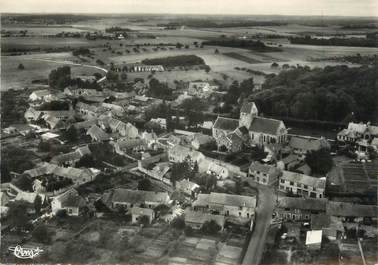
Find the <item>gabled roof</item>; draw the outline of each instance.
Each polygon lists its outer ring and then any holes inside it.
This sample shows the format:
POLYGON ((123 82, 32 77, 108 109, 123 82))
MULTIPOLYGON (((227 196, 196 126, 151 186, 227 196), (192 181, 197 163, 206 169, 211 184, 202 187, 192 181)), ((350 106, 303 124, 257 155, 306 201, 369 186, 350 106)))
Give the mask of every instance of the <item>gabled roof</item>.
POLYGON ((71 125, 77 129, 85 129, 89 128, 94 125, 97 124, 97 120, 95 119, 89 119, 91 120, 87 120, 80 122, 78 122, 71 125))
POLYGON ((348 130, 358 132, 356 133, 362 134, 366 131, 367 127, 367 125, 362 123, 356 123, 350 122, 348 125, 348 130))
POLYGON ((219 205, 230 206, 255 208, 256 206, 256 197, 239 195, 235 195, 223 193, 218 193, 212 192, 209 194, 199 194, 197 199, 193 204, 193 206, 210 205, 215 205, 213 204, 219 205))
POLYGON ((128 189, 118 188, 113 191, 112 199, 112 202, 118 202, 137 203, 154 202, 164 204, 164 203, 168 203, 169 197, 167 192, 156 192, 150 191, 132 190, 128 189))
POLYGON ((344 129, 340 131, 337 135, 340 136, 346 136, 350 138, 355 138, 357 137, 356 132, 348 129, 344 129))
POLYGON ((117 145, 121 150, 124 149, 132 149, 141 146, 146 146, 147 148, 147 142, 142 139, 137 138, 133 138, 133 139, 128 138, 126 139, 120 139, 114 144, 117 145))
POLYGON ((86 204, 84 198, 83 198, 78 194, 77 190, 73 189, 70 189, 65 192, 53 198, 53 200, 61 201, 62 207, 80 207, 85 205, 86 204))
POLYGON ((132 209, 131 207, 131 214, 134 215, 141 215, 152 216, 154 212, 154 210, 153 209, 137 207, 133 207, 132 209))
POLYGON ((325 213, 326 209, 327 199, 308 198, 290 197, 283 197, 279 199, 278 203, 278 207, 281 208, 297 209, 302 210, 324 211, 325 213))
POLYGON ((66 162, 79 160, 82 156, 89 154, 91 154, 91 152, 88 146, 88 145, 77 148, 75 151, 63 154, 58 155, 53 157, 50 162, 56 164, 62 164, 66 162))
POLYGON ((216 120, 213 126, 213 128, 228 131, 233 131, 238 128, 239 124, 239 120, 230 118, 221 117, 219 116, 216 120))
POLYGON ((60 124, 60 126, 64 126, 64 122, 55 116, 50 116, 50 115, 46 117, 44 117, 45 122, 48 124, 49 124, 50 128, 53 129, 59 126, 60 124))
POLYGON ((28 175, 32 178, 48 174, 50 174, 54 171, 57 166, 46 162, 41 164, 37 167, 29 170, 26 170, 22 173, 28 175))
POLYGON ((199 185, 187 179, 183 179, 183 180, 176 182, 176 186, 178 189, 189 190, 193 191, 201 186, 199 186, 199 185))
POLYGON ((282 175, 281 178, 282 179, 289 181, 291 181, 295 183, 299 183, 313 187, 324 189, 325 189, 326 181, 324 178, 319 178, 313 177, 298 173, 284 170, 282 175))
POLYGON ((368 128, 369 133, 372 135, 378 136, 378 126, 369 125, 368 128))
POLYGON ((247 102, 243 104, 240 110, 241 113, 252 113, 252 109, 255 108, 256 108, 256 106, 254 102, 247 102))
POLYGON ((26 116, 33 116, 34 119, 38 119, 40 116, 42 112, 34 109, 33 107, 30 107, 26 110, 25 115, 26 116))
POLYGON ((260 117, 254 117, 251 123, 251 125, 249 129, 249 131, 256 132, 258 132, 267 134, 276 135, 281 124, 283 124, 283 122, 279 120, 266 118, 260 117))
POLYGON ((82 102, 78 102, 76 105, 76 109, 82 109, 93 112, 97 112, 98 108, 97 106, 88 104, 82 102))
POLYGON ((279 169, 273 166, 267 164, 263 164, 259 162, 252 162, 249 168, 250 171, 258 171, 260 172, 273 174, 274 173, 278 174, 279 173, 279 169))
POLYGON ((326 139, 322 138, 319 139, 308 137, 291 136, 289 144, 292 148, 297 149, 301 149, 307 151, 320 150, 318 149, 325 148, 330 148, 330 146, 326 139))
POLYGON ((222 215, 215 215, 207 213, 201 212, 203 211, 198 211, 186 210, 185 213, 185 222, 190 223, 201 224, 201 225, 208 221, 214 220, 217 224, 223 227, 225 222, 225 217, 222 215))
POLYGON ((96 138, 98 141, 102 141, 109 140, 110 138, 108 134, 106 133, 96 125, 93 125, 89 130, 88 128, 87 134, 91 136, 92 138, 96 138))
POLYGON ((21 191, 23 192, 19 192, 16 196, 15 201, 24 201, 30 203, 34 203, 38 194, 34 192, 29 192, 21 191))
POLYGON ((342 202, 331 201, 327 204, 326 211, 328 215, 343 217, 377 217, 378 215, 378 207, 375 205, 365 205, 357 204, 342 202))
POLYGON ((52 93, 48 90, 46 89, 44 90, 37 90, 32 92, 31 94, 34 94, 39 97, 43 97, 48 95, 52 93))

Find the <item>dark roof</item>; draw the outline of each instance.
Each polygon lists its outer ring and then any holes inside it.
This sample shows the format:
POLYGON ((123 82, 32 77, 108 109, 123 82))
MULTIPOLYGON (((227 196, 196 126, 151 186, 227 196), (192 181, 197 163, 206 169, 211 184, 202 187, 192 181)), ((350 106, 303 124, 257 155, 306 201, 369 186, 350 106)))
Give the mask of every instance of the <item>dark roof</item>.
POLYGON ((327 205, 327 213, 328 215, 344 217, 377 217, 378 213, 378 207, 375 205, 363 205, 350 203, 340 202, 332 202, 330 201, 327 205))
POLYGON ((253 107, 256 104, 253 102, 247 102, 243 104, 240 111, 242 113, 251 113, 251 111, 253 107))
POLYGON ((239 120, 235 119, 228 118, 222 117, 218 117, 214 124, 213 128, 229 131, 233 131, 238 128, 239 124, 239 120))
POLYGON ((290 197, 284 197, 280 199, 278 203, 278 207, 283 208, 297 209, 304 210, 308 210, 325 211, 326 209, 327 199, 306 198, 290 197))
POLYGON ((240 127, 236 130, 234 131, 239 134, 240 133, 242 135, 248 135, 248 130, 245 126, 241 126, 243 127, 240 127))
POLYGON ((255 132, 259 132, 274 135, 276 135, 279 127, 282 121, 278 120, 265 118, 261 117, 254 117, 252 121, 249 130, 255 132))

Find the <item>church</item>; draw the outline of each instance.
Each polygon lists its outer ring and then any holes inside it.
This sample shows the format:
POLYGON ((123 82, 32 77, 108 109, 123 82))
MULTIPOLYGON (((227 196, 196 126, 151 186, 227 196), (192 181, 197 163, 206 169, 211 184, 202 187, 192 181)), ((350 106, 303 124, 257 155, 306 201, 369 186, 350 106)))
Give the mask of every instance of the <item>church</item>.
POLYGON ((225 148, 230 152, 237 152, 242 150, 243 146, 273 144, 283 144, 287 142, 287 130, 283 121, 274 119, 266 118, 258 116, 258 110, 254 102, 247 102, 242 105, 239 120, 228 118, 218 116, 212 128, 212 134, 216 141, 218 148, 225 148))

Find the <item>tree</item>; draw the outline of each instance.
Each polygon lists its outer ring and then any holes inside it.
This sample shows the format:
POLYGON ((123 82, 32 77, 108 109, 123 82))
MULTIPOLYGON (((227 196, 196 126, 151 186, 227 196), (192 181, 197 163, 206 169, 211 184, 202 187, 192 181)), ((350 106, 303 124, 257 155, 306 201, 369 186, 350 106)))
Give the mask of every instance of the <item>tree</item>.
POLYGON ((95 76, 96 80, 98 80, 102 78, 102 74, 101 74, 97 72, 93 74, 95 76))
POLYGON ((41 196, 37 195, 35 200, 34 203, 34 207, 37 214, 39 214, 41 210, 42 206, 42 200, 41 196))
POLYGON ((191 165, 186 161, 182 161, 184 162, 174 163, 171 169, 171 177, 170 179, 173 184, 174 186, 177 180, 178 181, 179 181, 183 179, 191 179, 194 177, 194 173, 195 173, 191 167, 191 165))
POLYGON ((11 183, 22 190, 27 191, 32 191, 33 189, 33 183, 32 179, 29 176, 22 174, 20 175, 19 175, 13 179, 12 179, 11 183))
POLYGON ((168 213, 170 209, 167 205, 164 204, 161 204, 157 205, 154 209, 155 213, 159 213, 160 215, 164 215, 168 213))
POLYGON ((154 78, 152 78, 151 80, 150 78, 149 85, 150 88, 149 92, 151 95, 151 96, 164 99, 172 95, 172 91, 165 83, 161 83, 158 79, 154 78))
POLYGON ((78 162, 76 162, 75 167, 79 168, 82 167, 88 168, 95 167, 97 163, 96 162, 91 154, 85 154, 83 157, 82 156, 78 162))
POLYGON ((127 74, 123 72, 122 74, 121 72, 121 79, 123 80, 127 80, 127 74))
POLYGON ((33 231, 32 234, 33 239, 37 241, 38 242, 42 243, 47 244, 51 242, 51 234, 46 226, 42 224, 42 225, 37 226, 33 231))
POLYGON ((27 211, 28 207, 26 202, 20 201, 15 202, 9 203, 8 218, 9 222, 13 225, 19 230, 23 229, 23 228, 27 227, 29 220, 27 213, 27 211))
POLYGON ((181 217, 176 217, 176 218, 172 220, 171 225, 173 228, 181 230, 185 228, 185 222, 183 218, 181 217))
POLYGON ((193 236, 193 232, 194 234, 192 227, 188 226, 185 226, 184 232, 186 236, 190 237, 193 236))
POLYGON ((113 71, 108 71, 108 74, 107 72, 106 76, 108 80, 108 81, 115 82, 119 80, 119 76, 118 73, 117 73, 113 71))
POLYGON ((60 67, 51 71, 49 75, 49 85, 55 88, 62 89, 70 85, 71 79, 71 68, 68 66, 62 66, 64 67, 60 67))
POLYGON ((313 173, 321 174, 323 175, 327 173, 331 170, 333 166, 333 162, 332 157, 329 150, 325 148, 322 148, 322 149, 311 151, 306 154, 305 162, 306 160, 306 162, 310 167, 313 173))
POLYGON ((143 179, 138 182, 138 190, 151 191, 152 189, 152 184, 150 180, 151 179, 145 178, 143 179))
POLYGON ((23 64, 21 63, 20 63, 17 68, 19 69, 17 70, 24 70, 25 68, 23 64))
POLYGON ((78 134, 77 130, 74 126, 70 126, 65 132, 65 136, 67 140, 71 142, 75 142, 78 138, 78 134))
POLYGON ((202 226, 201 231, 206 234, 211 235, 215 235, 221 230, 221 226, 217 224, 214 220, 209 220, 211 221, 206 221, 202 226))
POLYGON ((279 66, 278 63, 275 62, 271 64, 271 68, 277 68, 279 66))
POLYGON ((144 215, 140 216, 139 216, 138 220, 139 224, 144 225, 142 226, 146 226, 150 224, 150 221, 148 216, 144 215))

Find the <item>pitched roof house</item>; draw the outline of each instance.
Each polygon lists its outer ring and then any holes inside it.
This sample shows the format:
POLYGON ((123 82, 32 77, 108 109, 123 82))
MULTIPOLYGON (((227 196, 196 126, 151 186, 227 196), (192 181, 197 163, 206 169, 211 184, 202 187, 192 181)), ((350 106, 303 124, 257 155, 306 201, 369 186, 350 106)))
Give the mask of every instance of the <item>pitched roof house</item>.
POLYGON ((270 165, 264 164, 262 164, 258 162, 252 162, 249 168, 249 172, 248 176, 258 183, 265 185, 271 185, 275 183, 277 183, 279 175, 280 175, 281 171, 276 167, 270 165))
POLYGON ((225 222, 225 217, 222 215, 215 215, 208 213, 193 211, 189 209, 185 211, 185 224, 193 228, 194 229, 201 229, 203 225, 205 222, 214 221, 220 226, 222 230, 223 230, 225 222))
POLYGON ((74 189, 70 189, 65 192, 53 198, 51 205, 52 211, 55 215, 58 211, 63 210, 65 210, 68 216, 79 216, 81 208, 83 208, 86 204, 86 202, 83 197, 79 196, 78 191, 74 189))
POLYGON ((110 140, 110 136, 106 133, 100 128, 96 125, 94 125, 89 129, 88 130, 86 134, 90 136, 91 137, 93 141, 97 141, 99 142, 106 141, 110 140))
POLYGON ((86 146, 78 147, 75 151, 63 154, 58 155, 53 157, 49 162, 60 166, 64 166, 73 165, 77 162, 85 155, 90 155, 91 153, 90 149, 89 149, 88 145, 84 145, 86 146))
POLYGON ((169 204, 169 196, 167 192, 156 192, 150 191, 132 190, 128 189, 118 188, 113 191, 110 201, 112 207, 114 208, 118 206, 122 206, 128 208, 138 207, 147 208, 153 208, 160 204, 169 204))
POLYGON ((284 170, 280 178, 279 186, 279 190, 283 192, 290 192, 307 197, 308 196, 314 198, 324 198, 324 195, 326 183, 326 178, 321 178, 311 177, 303 174, 292 172, 284 170))
POLYGON ((220 193, 211 192, 210 194, 199 194, 196 201, 192 205, 194 210, 202 210, 207 212, 209 211, 213 213, 227 216, 231 216, 243 218, 248 218, 248 219, 253 217, 256 205, 256 197, 249 196, 235 195, 220 193))
POLYGON ((296 136, 292 136, 289 141, 289 145, 294 151, 294 153, 303 154, 305 154, 310 151, 316 151, 324 148, 329 149, 330 149, 330 145, 327 141, 326 139, 322 138, 319 139, 310 137, 296 136))
POLYGON ((307 221, 311 219, 311 214, 325 213, 326 209, 327 199, 306 198, 294 197, 281 197, 278 202, 275 212, 278 216, 284 220, 297 221, 307 221))

